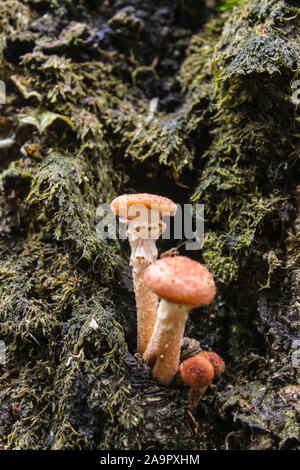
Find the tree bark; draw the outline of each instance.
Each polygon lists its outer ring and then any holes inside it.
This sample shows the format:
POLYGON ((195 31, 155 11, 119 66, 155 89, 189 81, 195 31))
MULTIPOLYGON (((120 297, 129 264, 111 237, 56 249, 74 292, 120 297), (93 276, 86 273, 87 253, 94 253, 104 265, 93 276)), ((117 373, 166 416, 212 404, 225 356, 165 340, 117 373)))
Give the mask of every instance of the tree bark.
MULTIPOLYGON (((6 104, 1 105, 0 130, 1 200, 0 241, 0 341, 5 344, 5 358, 0 365, 0 447, 11 449, 299 449, 300 346, 299 329, 300 228, 299 223, 299 111, 294 86, 299 68, 299 11, 295 1, 257 0, 211 2, 170 0, 149 1, 9 0, 0 3, 0 79, 6 84, 6 104), (101 240, 97 233, 99 206, 128 191, 159 193, 179 203, 205 203, 205 238, 203 248, 198 252, 179 251, 204 263, 214 275, 218 289, 217 298, 210 307, 193 311, 186 325, 186 336, 197 339, 196 348, 215 350, 226 361, 226 371, 205 394, 196 409, 190 410, 188 390, 178 386, 160 387, 152 380, 151 370, 136 353, 136 314, 128 261, 128 244, 114 240, 101 240)), ((177 243, 162 241, 158 243, 161 252, 177 243)))

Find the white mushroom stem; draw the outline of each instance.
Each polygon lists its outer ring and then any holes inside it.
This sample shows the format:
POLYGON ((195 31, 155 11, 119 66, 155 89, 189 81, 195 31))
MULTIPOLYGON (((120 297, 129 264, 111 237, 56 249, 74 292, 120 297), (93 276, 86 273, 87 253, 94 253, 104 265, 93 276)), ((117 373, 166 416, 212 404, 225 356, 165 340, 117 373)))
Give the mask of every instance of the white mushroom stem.
POLYGON ((181 343, 183 336, 186 322, 191 306, 172 302, 165 299, 162 299, 159 305, 157 319, 152 336, 143 357, 145 361, 148 365, 153 366, 152 376, 159 384, 167 386, 172 382, 177 372, 179 366, 181 343))
POLYGON ((158 298, 156 294, 145 286, 143 279, 145 269, 156 260, 158 252, 156 245, 156 241, 167 226, 162 222, 159 211, 149 210, 140 210, 139 217, 123 219, 120 221, 128 223, 127 235, 131 248, 130 266, 132 267, 134 291, 135 292, 137 315, 137 351, 143 354, 151 338, 157 316, 158 302, 158 298))

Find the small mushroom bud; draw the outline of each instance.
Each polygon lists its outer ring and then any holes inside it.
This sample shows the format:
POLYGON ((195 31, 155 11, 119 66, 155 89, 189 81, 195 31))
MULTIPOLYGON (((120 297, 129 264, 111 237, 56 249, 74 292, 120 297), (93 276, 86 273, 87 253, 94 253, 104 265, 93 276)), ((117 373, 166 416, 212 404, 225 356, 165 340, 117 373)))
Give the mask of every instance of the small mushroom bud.
POLYGON ((213 300, 215 293, 215 284, 212 276, 203 265, 186 257, 179 256, 172 258, 168 257, 158 260, 145 270, 144 279, 145 285, 162 298, 159 305, 157 318, 151 339, 143 356, 146 363, 153 367, 152 376, 159 384, 167 386, 173 381, 179 366, 180 350, 186 322, 189 312, 194 307, 208 304, 213 300))
POLYGON ((158 300, 157 295, 145 286, 143 279, 144 272, 147 267, 156 260, 158 252, 156 245, 156 241, 165 230, 166 226, 162 220, 162 216, 167 215, 174 216, 177 210, 177 205, 169 199, 161 196, 144 193, 139 194, 125 194, 114 199, 111 204, 111 208, 114 213, 120 217, 120 221, 128 225, 127 235, 131 248, 130 264, 132 268, 134 289, 136 301, 137 315, 137 351, 143 354, 150 340, 157 316, 158 300))
POLYGON ((214 377, 215 376, 219 376, 225 371, 225 364, 222 358, 217 353, 206 351, 204 351, 184 361, 179 368, 179 374, 180 378, 186 385, 190 387, 190 401, 191 407, 195 407, 203 396, 207 388, 211 383, 214 377))

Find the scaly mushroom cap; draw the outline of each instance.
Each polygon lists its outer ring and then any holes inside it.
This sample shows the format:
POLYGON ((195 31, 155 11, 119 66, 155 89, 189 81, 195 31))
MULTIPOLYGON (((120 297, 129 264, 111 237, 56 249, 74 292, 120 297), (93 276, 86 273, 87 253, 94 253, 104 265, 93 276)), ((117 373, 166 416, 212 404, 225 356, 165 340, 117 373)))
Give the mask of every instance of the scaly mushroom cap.
POLYGON ((180 367, 180 371, 181 377, 185 384, 191 388, 196 389, 201 389, 207 387, 212 381, 214 377, 214 369, 212 365, 206 358, 196 355, 186 360, 182 363, 180 367))
POLYGON ((224 372, 225 368, 225 364, 223 360, 217 353, 208 351, 204 351, 200 353, 199 352, 199 357, 203 357, 209 361, 212 365, 214 369, 215 376, 219 376, 224 372))
POLYGON ((140 193, 138 194, 126 194, 116 197, 111 203, 111 208, 113 212, 117 215, 123 210, 133 205, 143 205, 150 209, 159 210, 163 214, 168 214, 174 216, 177 210, 177 205, 171 200, 167 198, 162 196, 145 193, 140 193))
POLYGON ((144 281, 147 287, 155 292, 159 296, 173 302, 194 306, 207 305, 213 300, 216 291, 213 277, 204 265, 183 256, 162 258, 155 262, 146 269, 144 276, 144 281))

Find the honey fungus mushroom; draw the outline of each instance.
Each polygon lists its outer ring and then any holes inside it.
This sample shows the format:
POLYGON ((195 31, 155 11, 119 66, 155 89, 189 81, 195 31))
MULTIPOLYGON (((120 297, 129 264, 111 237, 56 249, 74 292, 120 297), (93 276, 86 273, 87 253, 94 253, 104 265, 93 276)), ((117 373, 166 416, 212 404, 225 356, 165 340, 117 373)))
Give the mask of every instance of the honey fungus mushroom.
POLYGON ((180 379, 191 389, 189 390, 191 408, 197 406, 197 405, 214 378, 221 375, 225 369, 225 364, 222 358, 217 353, 208 351, 204 351, 183 361, 179 368, 179 373, 180 379))
POLYGON ((216 377, 220 376, 224 372, 225 368, 225 364, 223 359, 216 353, 212 351, 203 351, 199 353, 195 356, 203 357, 209 361, 212 365, 214 369, 214 373, 216 377))
POLYGON ((144 279, 145 285, 161 298, 159 305, 157 318, 151 339, 143 356, 146 363, 153 367, 152 373, 153 377, 159 384, 167 386, 173 381, 179 366, 180 350, 186 321, 190 310, 196 307, 209 304, 215 296, 215 284, 212 276, 205 266, 184 256, 178 256, 173 258, 164 258, 155 262, 145 270, 144 279))
POLYGON ((120 217, 120 221, 127 224, 127 235, 131 248, 130 264, 132 268, 134 289, 136 301, 137 315, 137 351, 143 354, 151 337, 157 315, 158 302, 157 295, 146 287, 143 280, 143 275, 146 268, 156 260, 158 252, 156 245, 156 241, 165 230, 166 226, 162 220, 162 216, 167 215, 174 216, 177 210, 177 205, 168 198, 157 195, 145 193, 138 194, 126 194, 119 196, 112 201, 111 206, 112 211, 120 217))

